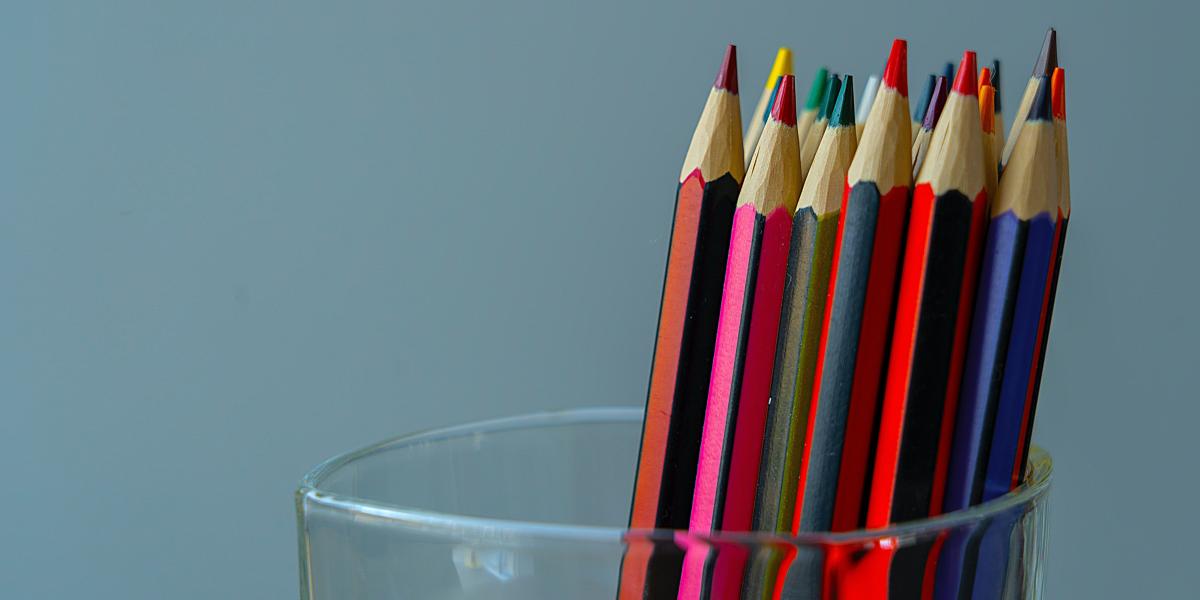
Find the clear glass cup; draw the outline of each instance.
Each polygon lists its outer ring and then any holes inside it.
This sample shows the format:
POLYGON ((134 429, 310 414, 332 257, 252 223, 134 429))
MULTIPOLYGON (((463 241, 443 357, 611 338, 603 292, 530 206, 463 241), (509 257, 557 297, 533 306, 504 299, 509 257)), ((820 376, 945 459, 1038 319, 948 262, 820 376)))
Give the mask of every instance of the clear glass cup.
POLYGON ((683 561, 696 561, 707 573, 704 595, 711 598, 880 598, 919 597, 921 585, 936 598, 996 598, 1040 598, 1047 499, 1051 470, 1050 456, 1034 448, 1025 484, 1005 497, 967 510, 879 530, 787 537, 758 533, 724 533, 706 536, 677 531, 631 531, 626 528, 641 429, 642 411, 624 408, 598 408, 514 417, 404 436, 331 459, 305 476, 295 496, 298 521, 301 599, 308 600, 389 599, 558 599, 675 598, 683 561), (737 582, 738 592, 721 591, 717 578, 737 582))

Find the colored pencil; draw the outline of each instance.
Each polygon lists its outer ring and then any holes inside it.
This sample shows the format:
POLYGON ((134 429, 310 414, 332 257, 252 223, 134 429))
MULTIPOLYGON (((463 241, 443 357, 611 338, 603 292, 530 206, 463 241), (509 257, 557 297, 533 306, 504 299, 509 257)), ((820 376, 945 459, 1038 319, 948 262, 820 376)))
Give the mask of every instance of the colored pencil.
POLYGON ((1051 324, 1068 224, 1071 212, 1069 162, 1069 154, 1067 140, 1065 101, 1065 71, 1060 67, 1054 70, 1051 81, 1052 110, 1054 119, 1056 162, 1058 179, 1058 215, 1054 246, 1056 250, 1043 304, 1042 320, 1039 324, 1038 339, 1035 358, 1036 368, 1031 375, 1030 396, 1026 403, 1026 413, 1022 421, 1019 452, 1013 475, 1013 488, 1019 484, 1028 462, 1028 453, 1041 383, 1046 350, 1051 324))
MULTIPOLYGON (((994 198, 998 184, 998 161, 997 154, 1001 149, 996 147, 996 115, 993 109, 997 90, 992 85, 984 85, 979 87, 979 100, 983 147, 985 182, 989 198, 994 198)), ((987 71, 986 67, 983 71, 987 71)))
POLYGON ((1006 184, 1010 195, 1018 193, 1033 211, 1028 224, 1008 337, 1002 380, 998 397, 983 489, 983 501, 1001 496, 1012 489, 1018 447, 1023 440, 1021 425, 1030 391, 1031 373, 1036 370, 1035 352, 1040 341, 1038 330, 1042 320, 1054 257, 1058 250, 1055 240, 1059 191, 1055 149, 1055 139, 1049 78, 1042 78, 1030 112, 1022 129, 1034 128, 1033 140, 1018 142, 1032 148, 1019 154, 1014 148, 1011 162, 1000 184, 999 198, 1005 200, 1006 184))
MULTIPOLYGON (((681 170, 662 298, 629 527, 637 529, 686 528, 691 511, 692 490, 698 455, 730 235, 734 209, 744 173, 737 80, 736 48, 730 45, 703 110, 681 170)), ((623 567, 622 598, 641 597, 642 588, 646 585, 648 558, 631 551, 623 567)), ((657 584, 672 588, 678 585, 678 567, 661 578, 657 584)))
POLYGON ((942 75, 945 78, 947 82, 955 82, 955 67, 954 63, 949 61, 944 64, 942 75))
POLYGON ((980 502, 984 496, 984 466, 991 443, 995 415, 1005 373, 1011 332, 1015 326, 1017 295, 1026 261, 1033 267, 1040 245, 1048 246, 1053 235, 1053 218, 1050 213, 1057 195, 1056 175, 1053 171, 1053 129, 1049 122, 1049 94, 1047 78, 1042 78, 1041 92, 1045 106, 1031 102, 1031 114, 1035 127, 1023 128, 1018 137, 1020 141, 1019 170, 1006 172, 1001 178, 994 204, 977 287, 975 306, 960 396, 943 508, 946 512, 962 509, 980 502))
MULTIPOLYGON (((771 396, 761 462, 755 510, 755 529, 787 535, 792 533, 799 472, 808 423, 818 345, 822 326, 844 182, 857 145, 854 123, 855 102, 852 77, 846 74, 828 117, 828 126, 813 161, 812 170, 805 180, 794 218, 788 264, 788 277, 784 292, 771 396)), ((742 598, 772 598, 781 562, 785 568, 790 562, 783 552, 772 551, 761 554, 746 577, 742 598)))
POLYGON ((847 175, 816 370, 814 392, 800 482, 794 529, 801 531, 844 531, 860 526, 886 349, 890 330, 900 247, 908 210, 911 180, 910 143, 907 94, 907 49, 905 40, 895 39, 871 113, 847 175))
MULTIPOLYGON (((1055 68, 1050 79, 1050 101, 1054 142, 1052 160, 1055 183, 1050 202, 1046 203, 1054 217, 1053 232, 1047 245, 1045 231, 1036 236, 1033 222, 1027 240, 1003 376, 995 418, 982 497, 984 501, 998 497, 1017 487, 1024 472, 1041 374, 1042 360, 1052 312, 1066 229, 1065 217, 1070 215, 1070 206, 1065 123, 1065 90, 1063 69, 1055 68), (1043 275, 1040 271, 1046 261, 1050 265, 1043 275)), ((967 579, 978 592, 1000 589, 1012 551, 1009 532, 1018 515, 1010 515, 993 523, 972 541, 976 547, 968 544, 964 572, 967 576, 974 570, 974 579, 967 579)), ((1013 175, 1018 170, 1019 148, 1013 154, 1013 175)), ((1031 112, 1027 127, 1035 122, 1031 112)), ((1043 164, 1045 159, 1033 158, 1043 164)), ((1038 97, 1035 106, 1044 98, 1038 97)))
POLYGON ((927 109, 935 88, 937 80, 937 75, 929 75, 922 93, 918 101, 912 107, 911 133, 913 137, 910 144, 915 143, 916 137, 922 126, 927 109))
MULTIPOLYGON (((915 183, 878 437, 866 524, 870 529, 940 513, 942 487, 951 437, 944 416, 953 420, 961 364, 969 325, 974 288, 974 276, 985 231, 985 217, 988 200, 985 180, 982 135, 977 94, 975 52, 966 51, 957 71, 958 75, 932 137, 929 156, 915 183)), ((917 547, 896 554, 888 587, 893 597, 918 597, 922 588, 926 549, 917 547)))
POLYGON ((763 128, 768 118, 772 102, 782 76, 793 73, 793 53, 788 47, 780 47, 777 52, 771 71, 765 83, 763 91, 752 113, 743 144, 744 152, 744 164, 748 166, 758 142, 763 128))
POLYGON ((837 74, 833 74, 826 85, 824 95, 820 105, 820 109, 815 120, 809 127, 805 138, 801 138, 801 176, 807 178, 813 159, 820 144, 828 124, 828 119, 839 94, 842 83, 837 74))
POLYGON ((1025 119, 1028 114, 1037 89, 1039 78, 1044 77, 1049 77, 1058 65, 1056 32, 1054 28, 1049 28, 1046 34, 1037 59, 1034 65, 1031 77, 1024 91, 1015 116, 1009 130, 1001 157, 1001 172, 1006 167, 1025 119))
POLYGON ((911 148, 912 170, 914 178, 920 170, 925 158, 934 129, 939 119, 949 93, 949 86, 951 81, 942 76, 938 76, 920 129, 915 138, 911 148))
POLYGON ((872 107, 879 83, 879 78, 872 74, 867 80, 862 97, 858 103, 855 122, 856 134, 857 138, 861 139, 866 120, 872 107))
MULTIPOLYGON (((722 301, 689 530, 698 533, 750 530, 772 374, 794 212, 802 184, 799 168, 799 141, 796 132, 794 77, 785 76, 735 209, 722 301)), ((678 598, 735 598, 741 583, 745 554, 723 553, 710 562, 707 550, 688 551, 684 562, 678 598)))
POLYGON ((800 196, 794 218, 788 264, 788 277, 785 289, 767 427, 760 470, 755 518, 755 530, 791 533, 801 459, 806 432, 816 362, 845 177, 857 146, 854 130, 854 95, 851 76, 847 75, 828 117, 829 123, 800 196))
MULTIPOLYGON (((952 572, 959 574, 964 563, 963 554, 971 536, 965 529, 958 529, 932 543, 930 560, 935 570, 935 586, 934 591, 936 600, 957 600, 958 580, 954 579, 952 584, 936 586, 952 572)), ((995 122, 994 99, 996 89, 989 84, 979 86, 979 107, 982 136, 982 151, 986 193, 989 200, 995 197, 998 173, 997 153, 1001 150, 994 143, 995 122)), ((944 477, 948 470, 949 450, 952 446, 956 416, 952 410, 944 415, 940 440, 937 475, 944 477)), ((973 302, 959 307, 959 316, 967 321, 958 325, 955 352, 955 356, 962 355, 973 307, 973 302)), ((963 364, 959 361, 958 366, 951 374, 947 391, 948 406, 960 391, 963 364)), ((968 271, 963 283, 966 289, 974 291, 977 272, 972 266, 968 271)), ((940 514, 943 508, 935 497, 931 514, 940 514)), ((989 68, 982 68, 981 77, 990 76, 989 68)), ((979 260, 977 256, 975 262, 976 268, 979 260)))
POLYGON ((982 88, 987 85, 994 88, 993 97, 993 105, 994 123, 993 127, 995 131, 994 140, 995 149, 993 153, 998 165, 1005 144, 1004 129, 1004 121, 1001 108, 1000 77, 999 72, 1000 64, 999 60, 994 60, 991 68, 982 68, 980 76, 981 98, 982 100, 982 88))
MULTIPOLYGON (((1009 492, 1027 394, 1052 260, 1056 250, 1054 243, 1057 217, 1058 187, 1049 77, 1042 77, 1000 184, 992 218, 978 292, 976 317, 972 332, 972 347, 976 343, 976 327, 980 331, 981 353, 971 348, 961 402, 972 418, 958 424, 966 440, 963 455, 977 448, 978 468, 967 485, 958 484, 955 499, 948 493, 945 500, 961 504, 964 490, 969 493, 968 503, 993 499, 1009 492), (982 434, 974 435, 980 430, 975 422, 982 422, 982 434)), ((948 581, 939 579, 939 585, 953 586, 956 575, 960 586, 974 585, 973 590, 1001 589, 1009 553, 1008 533, 1011 519, 1002 519, 987 527, 967 543, 962 569, 946 564, 948 581)), ((957 430, 951 473, 959 477, 953 463, 959 460, 959 434, 957 430)))
POLYGON ((806 142, 809 131, 824 107, 823 102, 826 96, 826 88, 830 79, 828 70, 824 67, 819 67, 815 73, 803 108, 797 117, 797 123, 796 127, 802 150, 806 142))

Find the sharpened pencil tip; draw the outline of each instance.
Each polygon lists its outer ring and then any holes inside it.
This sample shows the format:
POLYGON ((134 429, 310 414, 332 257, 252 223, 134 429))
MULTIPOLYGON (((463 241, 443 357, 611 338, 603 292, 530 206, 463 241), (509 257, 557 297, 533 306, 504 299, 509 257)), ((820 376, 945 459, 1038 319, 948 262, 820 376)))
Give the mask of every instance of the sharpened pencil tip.
POLYGON ((835 74, 831 76, 827 87, 825 97, 820 116, 827 120, 831 117, 841 88, 844 85, 842 80, 835 74))
POLYGON ((1038 78, 1038 87, 1029 111, 1027 117, 1027 121, 1041 120, 1042 121, 1050 121, 1052 117, 1051 104, 1051 94, 1050 77, 1046 76, 1042 76, 1038 78))
POLYGON ((825 92, 829 77, 829 73, 826 67, 821 67, 816 71, 803 109, 807 111, 816 110, 821 107, 821 102, 824 98, 825 92))
POLYGON ((764 86, 764 90, 771 89, 779 77, 786 74, 793 74, 793 54, 789 47, 780 47, 777 52, 770 74, 764 86))
POLYGON ((995 88, 990 85, 982 85, 979 91, 979 101, 981 124, 982 131, 990 134, 995 133, 995 113, 994 108, 995 88))
POLYGON ((936 83, 922 125, 922 129, 932 130, 936 125, 946 101, 948 94, 948 83, 945 77, 937 76, 936 83))
POLYGON ((738 95, 738 82, 737 65, 736 46, 730 43, 726 50, 722 64, 719 70, 713 85, 714 88, 726 90, 734 95, 738 95))
POLYGON ((992 70, 988 67, 983 67, 980 71, 978 84, 980 88, 987 86, 992 86, 992 70))
POLYGON ((947 81, 955 81, 955 65, 951 62, 947 62, 943 68, 943 76, 946 77, 947 81))
POLYGON ((908 97, 907 52, 907 42, 902 39, 894 39, 883 75, 882 85, 895 89, 904 97, 908 97))
POLYGON ((829 118, 829 127, 852 126, 855 124, 855 110, 853 76, 846 75, 829 118))
POLYGON ((1032 75, 1036 77, 1041 76, 1049 76, 1058 65, 1056 31, 1052 26, 1047 32, 1040 52, 1037 60, 1035 63, 1032 75))
POLYGON ((794 75, 785 75, 781 78, 779 88, 772 108, 771 119, 792 127, 796 126, 795 88, 794 75))
POLYGON ((976 77, 976 53, 967 49, 963 54, 954 82, 953 89, 957 93, 970 96, 976 96, 978 87, 976 77))
POLYGON ((1051 93, 1052 109, 1054 118, 1061 120, 1065 119, 1065 73, 1062 67, 1055 68, 1051 77, 1051 93))
POLYGON ((783 78, 783 74, 776 77, 770 94, 768 103, 761 116, 761 121, 765 124, 769 117, 774 103, 774 101, 783 78))

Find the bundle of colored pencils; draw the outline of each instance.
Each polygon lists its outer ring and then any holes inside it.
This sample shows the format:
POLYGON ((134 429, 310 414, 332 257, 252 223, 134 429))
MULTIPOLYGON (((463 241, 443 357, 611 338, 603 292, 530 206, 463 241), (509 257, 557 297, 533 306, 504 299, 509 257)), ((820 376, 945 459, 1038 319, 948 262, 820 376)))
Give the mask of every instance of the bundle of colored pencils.
MULTIPOLYGON (((632 529, 688 530, 694 534, 759 531, 782 535, 873 529, 962 509, 1005 495, 1024 479, 1070 210, 1064 81, 1051 28, 1006 136, 1001 113, 998 60, 979 71, 974 51, 928 77, 920 100, 910 111, 906 41, 894 41, 883 73, 869 78, 856 108, 853 76, 818 69, 799 107, 791 50, 780 49, 743 137, 734 46, 727 48, 680 173, 630 523, 632 529)), ((632 546, 622 565, 620 598, 776 598, 790 588, 802 597, 835 597, 823 581, 830 557, 783 581, 794 556, 778 555, 748 569, 745 550, 716 551, 702 544, 686 547, 686 555, 632 546)), ((987 575, 973 566, 987 559, 952 539, 890 555, 884 562, 865 560, 839 592, 847 597, 963 597, 987 575)))

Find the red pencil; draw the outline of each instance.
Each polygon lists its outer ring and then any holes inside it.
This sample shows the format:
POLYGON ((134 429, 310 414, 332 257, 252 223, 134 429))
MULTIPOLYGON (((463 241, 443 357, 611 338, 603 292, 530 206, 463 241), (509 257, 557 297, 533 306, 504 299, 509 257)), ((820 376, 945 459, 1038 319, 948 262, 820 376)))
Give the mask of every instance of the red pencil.
MULTIPOLYGON (((955 83, 931 138, 929 155, 915 185, 898 301, 866 523, 872 528, 929 516, 940 511, 954 417, 973 300, 974 280, 984 233, 988 200, 985 182, 982 133, 977 94, 975 53, 967 50, 962 57, 955 83)), ((921 593, 927 549, 916 547, 897 553, 890 579, 890 593, 897 598, 921 593)))

